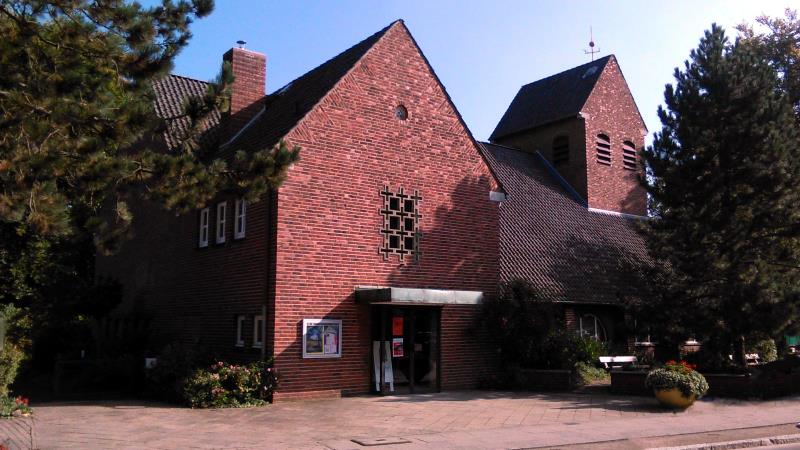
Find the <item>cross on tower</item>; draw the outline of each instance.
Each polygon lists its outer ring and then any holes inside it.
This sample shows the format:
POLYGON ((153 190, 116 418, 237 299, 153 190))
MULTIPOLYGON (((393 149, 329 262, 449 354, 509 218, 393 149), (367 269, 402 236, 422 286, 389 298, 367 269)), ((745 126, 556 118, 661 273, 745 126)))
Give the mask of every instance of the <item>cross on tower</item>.
POLYGON ((593 39, 593 35, 592 28, 590 25, 590 35, 589 48, 588 50, 584 49, 584 53, 590 55, 591 55, 591 60, 593 61, 594 60, 594 56, 595 54, 600 52, 600 48, 595 48, 595 43, 593 39))

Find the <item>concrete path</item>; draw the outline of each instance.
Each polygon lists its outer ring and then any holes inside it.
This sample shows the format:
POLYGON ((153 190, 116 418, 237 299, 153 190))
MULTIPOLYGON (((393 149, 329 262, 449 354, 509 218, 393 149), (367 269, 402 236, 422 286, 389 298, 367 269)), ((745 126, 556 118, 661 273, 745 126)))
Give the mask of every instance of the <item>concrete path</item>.
MULTIPOLYGON (((95 402, 34 405, 35 415, 32 421, 34 443, 37 448, 205 448, 382 449, 479 449, 524 448, 606 442, 613 448, 615 440, 775 425, 800 422, 800 398, 766 402, 747 402, 721 399, 700 401, 686 412, 674 413, 660 409, 652 398, 588 394, 556 394, 465 391, 413 396, 364 397, 276 404, 261 408, 213 410, 194 410, 144 402, 95 402), (409 441, 401 444, 367 447, 354 443, 353 439, 372 440, 380 439, 409 441)), ((9 426, 0 420, 0 444, 9 426)))

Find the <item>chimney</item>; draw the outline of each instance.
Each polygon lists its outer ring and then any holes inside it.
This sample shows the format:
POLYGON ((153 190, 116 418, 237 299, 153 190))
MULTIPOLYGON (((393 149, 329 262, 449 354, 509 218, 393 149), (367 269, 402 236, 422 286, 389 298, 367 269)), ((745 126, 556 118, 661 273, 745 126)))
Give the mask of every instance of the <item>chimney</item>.
POLYGON ((266 58, 264 54, 245 49, 243 41, 238 41, 239 47, 230 49, 223 56, 223 61, 230 62, 233 75, 235 79, 231 90, 230 111, 223 120, 225 123, 222 142, 226 142, 231 138, 257 114, 261 111, 263 104, 259 101, 265 96, 266 66, 266 58))

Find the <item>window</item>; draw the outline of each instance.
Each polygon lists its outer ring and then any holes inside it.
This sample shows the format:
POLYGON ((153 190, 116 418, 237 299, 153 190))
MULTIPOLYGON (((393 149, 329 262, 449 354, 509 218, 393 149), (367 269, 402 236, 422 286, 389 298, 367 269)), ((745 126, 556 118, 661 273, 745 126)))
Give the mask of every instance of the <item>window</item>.
POLYGON ((596 141, 596 161, 600 164, 611 166, 612 164, 612 160, 610 138, 605 134, 597 134, 596 141))
POLYGON ((243 347, 245 342, 243 332, 244 334, 244 330, 245 316, 240 314, 236 319, 237 328, 236 329, 236 347, 243 347))
POLYGON ((199 220, 199 239, 198 243, 199 247, 207 247, 209 239, 209 208, 204 208, 200 211, 199 220))
POLYGON ((624 169, 631 170, 637 170, 637 153, 635 145, 630 141, 625 140, 622 145, 623 155, 623 165, 624 169))
POLYGON ((226 234, 225 226, 226 224, 226 210, 227 202, 222 202, 217 205, 216 228, 216 243, 220 244, 225 242, 226 234))
POLYGON ((553 141, 553 165, 558 166, 566 164, 569 162, 569 141, 567 136, 558 136, 553 141))
POLYGON ((593 314, 585 314, 579 318, 579 332, 582 336, 591 337, 603 343, 606 339, 606 335, 604 327, 601 321, 593 314))
POLYGON ((262 348, 264 340, 263 337, 263 325, 264 323, 262 315, 254 316, 253 345, 254 348, 262 348))
POLYGON ((383 198, 383 207, 380 211, 383 217, 383 225, 381 232, 383 239, 382 245, 379 251, 387 261, 392 254, 398 255, 400 262, 404 261, 408 255, 417 261, 419 255, 419 242, 421 235, 419 231, 419 222, 422 216, 419 212, 419 204, 422 199, 417 190, 412 195, 406 194, 402 187, 393 193, 387 185, 380 193, 383 198))
POLYGON ((342 345, 341 346, 342 326, 342 320, 318 319, 303 319, 303 358, 332 358, 341 357, 342 345))
POLYGON ((235 203, 235 211, 234 234, 234 239, 240 239, 245 237, 246 223, 246 212, 247 204, 244 199, 237 199, 235 203))
POLYGON ((405 121, 408 117, 408 112, 406 107, 402 105, 398 105, 395 109, 395 117, 400 120, 405 121))

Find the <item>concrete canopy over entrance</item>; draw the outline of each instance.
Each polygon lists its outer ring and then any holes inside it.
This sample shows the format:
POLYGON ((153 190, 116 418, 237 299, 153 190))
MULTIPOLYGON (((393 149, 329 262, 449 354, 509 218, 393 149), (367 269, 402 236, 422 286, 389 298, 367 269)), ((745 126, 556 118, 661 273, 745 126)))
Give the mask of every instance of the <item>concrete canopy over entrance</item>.
POLYGON ((418 288, 384 287, 376 286, 356 286, 356 301, 360 303, 371 304, 421 305, 476 305, 482 303, 484 294, 480 291, 471 291, 449 290, 418 288))

